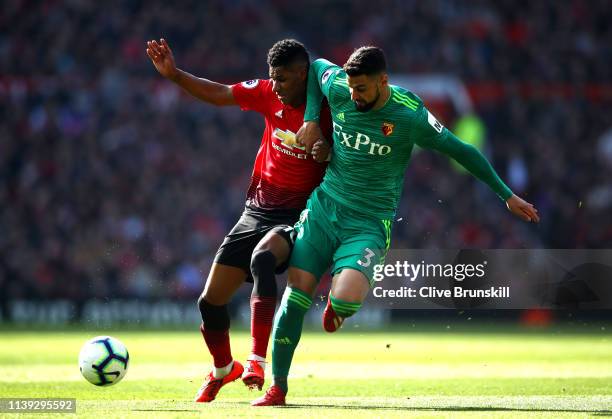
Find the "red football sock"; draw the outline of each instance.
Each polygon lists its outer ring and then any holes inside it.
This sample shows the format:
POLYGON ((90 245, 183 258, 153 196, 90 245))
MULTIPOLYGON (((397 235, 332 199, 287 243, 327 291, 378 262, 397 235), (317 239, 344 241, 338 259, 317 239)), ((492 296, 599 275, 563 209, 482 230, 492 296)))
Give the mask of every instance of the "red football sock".
POLYGON ((276 305, 276 297, 252 296, 250 301, 251 311, 251 321, 252 353, 263 358, 266 358, 268 344, 273 322, 274 313, 276 305))
POLYGON ((215 368, 221 368, 227 366, 233 359, 231 353, 229 334, 229 330, 213 330, 205 329, 203 324, 200 325, 200 330, 208 348, 213 358, 215 368))

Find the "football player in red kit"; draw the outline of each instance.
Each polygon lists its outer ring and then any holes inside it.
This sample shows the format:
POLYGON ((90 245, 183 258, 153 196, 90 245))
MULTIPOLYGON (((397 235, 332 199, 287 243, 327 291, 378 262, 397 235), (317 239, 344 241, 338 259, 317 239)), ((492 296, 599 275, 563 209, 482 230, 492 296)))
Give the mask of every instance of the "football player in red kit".
MULTIPOLYGON (((306 99, 306 84, 310 61, 308 52, 302 44, 292 39, 285 39, 274 44, 268 53, 269 79, 247 81, 233 85, 227 85, 196 77, 177 68, 171 49, 165 40, 147 42, 147 54, 160 74, 178 85, 196 98, 217 106, 238 105, 241 109, 259 112, 265 119, 265 128, 255 163, 244 212, 218 249, 198 304, 202 316, 201 333, 213 358, 214 366, 196 396, 197 403, 213 401, 222 386, 241 377, 248 387, 261 389, 263 385, 266 353, 276 304, 277 290, 275 274, 285 271, 293 243, 292 228, 312 191, 322 180, 330 147, 324 140, 318 141, 310 155, 295 143, 295 135, 303 122, 306 99), (245 367, 233 359, 230 348, 228 302, 245 280, 254 282, 250 303, 252 348, 245 367)), ((328 107, 322 109, 321 120, 326 138, 331 138, 331 120, 328 107)))

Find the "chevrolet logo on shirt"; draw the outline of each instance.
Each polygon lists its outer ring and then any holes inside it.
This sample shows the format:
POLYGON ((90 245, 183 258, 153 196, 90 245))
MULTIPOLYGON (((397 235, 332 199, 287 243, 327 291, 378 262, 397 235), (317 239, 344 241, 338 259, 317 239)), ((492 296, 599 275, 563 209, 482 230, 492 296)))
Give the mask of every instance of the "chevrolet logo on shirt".
POLYGON ((292 131, 288 130, 285 131, 278 128, 276 128, 273 133, 273 136, 281 141, 282 145, 283 145, 289 148, 296 148, 301 150, 305 150, 305 147, 297 145, 295 134, 292 131))

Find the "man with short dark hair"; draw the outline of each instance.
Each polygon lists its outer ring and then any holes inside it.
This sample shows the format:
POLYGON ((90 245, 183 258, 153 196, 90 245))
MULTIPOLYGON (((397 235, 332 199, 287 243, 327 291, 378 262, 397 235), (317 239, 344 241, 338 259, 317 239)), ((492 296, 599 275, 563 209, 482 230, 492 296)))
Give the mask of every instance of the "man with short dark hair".
MULTIPOLYGON (((217 106, 238 105, 244 110, 255 110, 264 116, 266 125, 255 163, 244 212, 218 249, 198 304, 202 317, 201 332, 214 361, 214 367, 196 396, 197 403, 213 401, 222 386, 241 377, 247 386, 261 389, 264 382, 265 359, 275 309, 277 293, 275 274, 285 271, 293 243, 293 226, 312 191, 321 181, 326 165, 322 163, 328 155, 329 147, 325 141, 320 141, 308 152, 295 144, 295 134, 302 124, 306 98, 306 83, 309 67, 309 55, 303 44, 288 38, 274 44, 268 54, 269 80, 252 80, 233 85, 225 85, 194 76, 177 68, 170 48, 165 40, 147 42, 147 52, 158 72, 197 98, 217 106), (233 360, 230 348, 228 302, 245 280, 254 283, 251 299, 251 320, 252 350, 245 369, 238 361, 233 360)), ((325 109, 321 118, 331 131, 329 111, 325 109)))
POLYGON ((264 396, 252 403, 256 406, 284 405, 288 388, 287 378, 293 355, 300 338, 304 316, 312 303, 312 296, 323 273, 331 266, 332 284, 323 319, 323 327, 328 332, 335 332, 345 320, 359 310, 373 283, 373 271, 375 266, 383 263, 391 238, 391 227, 402 191, 404 175, 414 145, 439 151, 453 158, 492 189, 507 205, 511 212, 524 220, 538 222, 537 210, 530 204, 513 194, 478 150, 460 140, 444 127, 427 109, 419 97, 403 88, 389 84, 384 53, 379 47, 367 46, 355 50, 342 68, 322 58, 313 62, 310 69, 305 123, 298 133, 298 140, 308 149, 320 136, 317 120, 323 94, 327 98, 332 115, 334 142, 334 152, 322 183, 312 194, 295 227, 298 234, 290 262, 288 283, 274 326, 272 356, 273 383, 264 396))

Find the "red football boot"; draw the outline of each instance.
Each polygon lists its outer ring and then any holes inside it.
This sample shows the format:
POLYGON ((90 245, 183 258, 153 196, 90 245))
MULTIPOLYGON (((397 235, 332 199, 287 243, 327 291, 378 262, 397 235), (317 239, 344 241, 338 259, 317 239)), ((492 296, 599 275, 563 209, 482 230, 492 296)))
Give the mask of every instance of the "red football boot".
POLYGON ((207 376, 205 381, 198 392, 195 398, 195 402, 209 402, 213 401, 221 388, 223 386, 240 378, 245 368, 238 361, 234 361, 232 368, 229 374, 222 378, 216 379, 211 371, 207 376))
POLYGON ((338 330, 341 326, 343 324, 344 318, 337 315, 333 309, 331 305, 331 298, 328 297, 327 305, 324 311, 323 318, 323 327, 326 332, 332 333, 338 330))
POLYGON ((247 360, 247 365, 242 376, 242 380, 245 385, 251 390, 255 389, 262 390, 264 382, 264 370, 261 366, 258 361, 250 359, 252 360, 247 360))
POLYGON ((251 402, 251 406, 285 406, 285 393, 281 389, 281 388, 273 384, 266 392, 263 396, 251 402))

